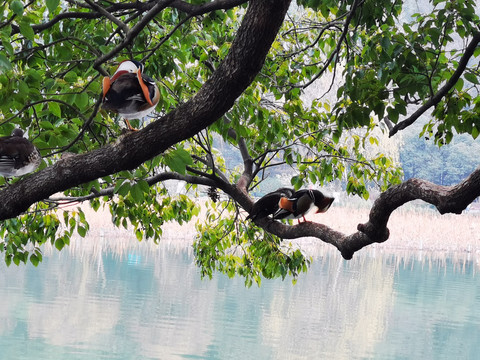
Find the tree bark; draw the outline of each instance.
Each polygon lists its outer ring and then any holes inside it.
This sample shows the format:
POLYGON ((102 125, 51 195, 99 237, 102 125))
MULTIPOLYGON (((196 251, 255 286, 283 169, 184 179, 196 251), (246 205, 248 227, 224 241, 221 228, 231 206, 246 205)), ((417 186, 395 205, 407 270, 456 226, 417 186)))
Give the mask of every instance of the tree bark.
POLYGON ((282 24, 291 0, 251 0, 247 11, 229 52, 223 62, 193 98, 138 132, 126 134, 115 143, 87 153, 66 158, 0 191, 0 220, 12 218, 26 211, 31 205, 52 195, 83 183, 124 170, 133 169, 148 160, 161 153, 176 143, 191 137, 214 122, 226 113, 233 105, 235 101, 251 83, 262 67, 266 56, 282 24))

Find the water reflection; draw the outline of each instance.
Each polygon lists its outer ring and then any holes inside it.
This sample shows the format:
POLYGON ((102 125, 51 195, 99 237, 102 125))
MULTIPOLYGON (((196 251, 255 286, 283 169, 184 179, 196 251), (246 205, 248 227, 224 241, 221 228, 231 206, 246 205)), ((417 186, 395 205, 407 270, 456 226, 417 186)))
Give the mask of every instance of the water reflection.
POLYGON ((164 241, 160 246, 119 238, 108 240, 104 237, 76 241, 62 252, 46 249, 43 263, 37 268, 26 266, 7 268, 0 263, 0 348, 6 359, 186 359, 352 359, 459 358, 474 358, 480 340, 477 330, 480 320, 475 311, 480 304, 477 272, 478 260, 474 254, 461 253, 455 258, 446 253, 389 253, 379 248, 362 252, 348 263, 329 248, 305 242, 301 245, 315 258, 312 267, 294 286, 288 281, 263 281, 261 288, 244 289, 243 279, 231 279, 218 275, 212 280, 200 280, 199 272, 194 266, 191 248, 183 243, 164 241))

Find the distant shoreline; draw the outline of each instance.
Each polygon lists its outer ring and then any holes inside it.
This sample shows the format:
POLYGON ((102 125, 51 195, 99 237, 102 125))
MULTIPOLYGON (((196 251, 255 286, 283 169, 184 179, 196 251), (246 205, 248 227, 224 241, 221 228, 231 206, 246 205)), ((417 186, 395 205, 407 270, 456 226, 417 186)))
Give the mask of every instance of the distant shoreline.
MULTIPOLYGON (((416 250, 429 251, 448 251, 457 252, 480 253, 480 214, 474 212, 459 215, 449 214, 441 215, 433 211, 422 208, 416 208, 404 209, 400 208, 391 215, 388 225, 390 232, 390 238, 383 243, 373 244, 366 248, 394 251, 416 250)), ((322 223, 338 231, 348 234, 356 232, 357 224, 367 222, 370 209, 334 206, 325 214, 308 215, 306 220, 322 223)), ((134 243, 138 243, 132 231, 114 227, 110 220, 110 215, 107 210, 96 212, 84 206, 82 207, 91 226, 86 238, 114 238, 123 243, 131 239, 134 243)), ((180 225, 171 221, 163 226, 163 240, 180 245, 187 246, 192 244, 196 233, 194 224, 201 218, 202 213, 187 224, 180 225)), ((317 247, 323 244, 319 239, 302 239, 294 241, 309 247, 317 247)), ((142 243, 152 241, 142 241, 142 243)))

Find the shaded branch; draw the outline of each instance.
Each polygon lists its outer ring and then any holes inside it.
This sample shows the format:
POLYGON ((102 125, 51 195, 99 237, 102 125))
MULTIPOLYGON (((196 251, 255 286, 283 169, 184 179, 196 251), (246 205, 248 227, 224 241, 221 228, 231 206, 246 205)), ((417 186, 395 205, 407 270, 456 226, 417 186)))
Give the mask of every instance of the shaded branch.
POLYGON ((249 0, 217 0, 208 2, 208 3, 196 5, 185 2, 186 1, 175 0, 171 5, 171 7, 186 13, 190 16, 196 16, 210 12, 218 10, 229 9, 249 2, 249 0))
MULTIPOLYGON (((32 25, 32 28, 36 34, 52 27, 63 20, 70 19, 85 19, 90 20, 100 18, 108 13, 112 17, 117 17, 119 12, 132 11, 147 12, 160 3, 157 1, 139 2, 141 1, 118 3, 116 4, 112 2, 110 7, 98 9, 101 7, 95 4, 91 1, 86 1, 89 5, 97 11, 91 12, 83 12, 79 11, 63 12, 57 15, 45 23, 32 25)), ((228 9, 248 2, 248 0, 219 0, 213 1, 203 4, 193 5, 180 0, 169 1, 171 7, 175 8, 192 16, 196 16, 217 10, 228 9)), ((11 24, 12 28, 11 35, 20 33, 19 25, 11 24)), ((16 17, 14 16, 6 22, 0 25, 0 28, 10 23, 16 17)), ((118 25, 123 28, 120 24, 114 21, 118 25)))
POLYGON ((94 68, 100 71, 101 65, 119 53, 123 49, 132 43, 135 38, 148 24, 155 16, 169 6, 174 0, 163 0, 165 1, 160 1, 147 12, 138 23, 134 25, 131 29, 127 31, 124 38, 122 42, 115 46, 111 51, 96 59, 93 65, 94 68))
MULTIPOLYGON (((164 181, 169 180, 173 180, 184 181, 190 184, 193 184, 209 186, 215 186, 217 185, 216 181, 208 178, 196 176, 188 175, 182 175, 178 173, 172 172, 165 172, 142 180, 147 182, 151 186, 164 181)), ((87 201, 100 197, 107 196, 111 198, 114 194, 115 185, 110 187, 106 188, 99 191, 94 191, 88 195, 76 197, 64 196, 58 196, 50 197, 44 201, 48 202, 52 202, 58 204, 58 205, 75 202, 75 203, 87 201)))
POLYGON ((423 105, 408 118, 396 124, 390 131, 389 136, 391 137, 399 131, 404 129, 412 124, 429 109, 433 106, 436 106, 449 91, 454 87, 458 80, 465 70, 471 57, 472 57, 477 46, 480 42, 480 33, 475 33, 471 41, 468 45, 458 64, 458 67, 443 87, 423 105))
POLYGON ((309 86, 321 76, 326 71, 333 60, 340 51, 342 45, 347 35, 349 27, 354 15, 357 8, 359 6, 360 0, 355 0, 347 17, 345 21, 344 27, 339 39, 336 47, 320 70, 311 80, 306 83, 301 85, 296 85, 292 87, 305 88, 309 86))
POLYGON ((128 28, 126 24, 122 21, 116 17, 110 12, 105 9, 99 5, 90 0, 85 0, 86 3, 90 5, 90 7, 117 25, 125 34, 128 32, 128 28))

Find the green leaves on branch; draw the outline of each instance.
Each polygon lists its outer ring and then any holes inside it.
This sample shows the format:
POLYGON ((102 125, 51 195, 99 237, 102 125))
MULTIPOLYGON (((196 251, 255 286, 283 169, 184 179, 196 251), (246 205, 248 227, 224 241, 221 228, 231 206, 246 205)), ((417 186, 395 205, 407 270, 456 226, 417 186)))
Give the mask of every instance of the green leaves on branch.
POLYGON ((292 276, 294 283, 299 273, 307 271, 310 261, 294 246, 263 232, 250 223, 241 223, 237 221, 235 209, 231 203, 218 205, 209 202, 206 221, 198 221, 196 226, 198 234, 193 246, 197 265, 201 268, 202 275, 211 278, 216 271, 224 273, 231 277, 238 275, 245 278, 245 285, 250 287, 254 282, 260 286, 262 277, 267 279, 280 278, 284 279, 288 276, 292 276))
POLYGON ((164 223, 172 220, 182 224, 187 222, 199 213, 199 208, 190 198, 184 195, 180 195, 173 197, 168 196, 167 191, 158 185, 154 185, 150 186, 145 180, 138 180, 134 182, 129 179, 119 183, 115 188, 116 197, 111 200, 109 206, 113 224, 118 227, 121 226, 127 229, 131 226, 139 242, 143 239, 153 239, 156 243, 160 240, 163 232, 162 227, 164 223))
POLYGON ((76 233, 84 237, 89 229, 89 225, 82 210, 78 209, 74 211, 64 212, 61 220, 53 210, 48 209, 48 205, 39 203, 35 211, 38 212, 34 217, 30 212, 17 218, 5 220, 0 230, 0 236, 3 240, 0 243, 0 252, 4 252, 4 258, 7 265, 9 265, 13 262, 16 265, 30 261, 36 267, 42 260, 41 246, 48 242, 60 251, 65 245, 69 245, 72 237, 76 233))
POLYGON ((177 148, 169 151, 163 155, 163 159, 165 163, 171 170, 185 176, 187 166, 193 165, 193 160, 189 152, 181 148, 177 148))

